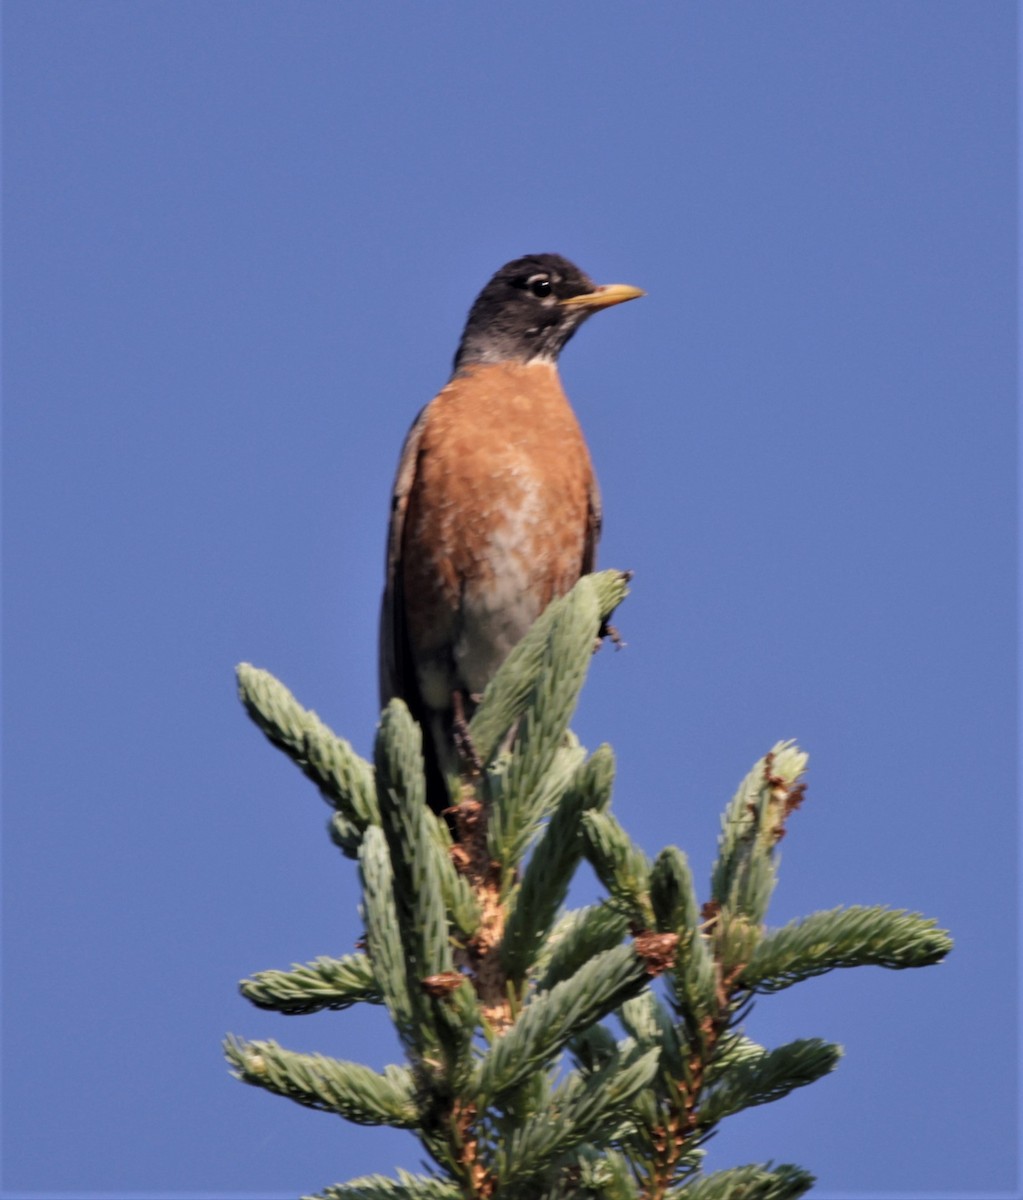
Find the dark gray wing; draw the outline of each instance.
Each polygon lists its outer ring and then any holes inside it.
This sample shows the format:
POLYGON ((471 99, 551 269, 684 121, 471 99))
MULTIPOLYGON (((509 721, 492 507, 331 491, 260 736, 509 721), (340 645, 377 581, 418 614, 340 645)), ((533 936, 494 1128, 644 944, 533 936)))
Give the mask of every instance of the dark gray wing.
POLYGON ((598 482, 595 475, 591 469, 591 475, 589 493, 589 503, 586 536, 583 553, 582 574, 587 574, 595 571, 596 563, 597 545, 599 541, 602 525, 602 501, 598 482))
MULTIPOLYGON (((379 681, 381 708, 394 696, 419 699, 414 666, 410 659, 405 618, 401 563, 406 512, 417 469, 420 442, 426 414, 425 407, 414 422, 404 442, 393 488, 386 554, 385 581, 379 628, 379 681)), ((419 708, 414 700, 410 708, 419 708)))

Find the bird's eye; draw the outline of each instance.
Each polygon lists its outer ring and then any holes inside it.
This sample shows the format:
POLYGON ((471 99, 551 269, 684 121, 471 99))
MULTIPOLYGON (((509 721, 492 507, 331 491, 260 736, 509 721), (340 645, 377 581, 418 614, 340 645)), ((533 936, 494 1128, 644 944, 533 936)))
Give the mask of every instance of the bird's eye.
POLYGON ((531 278, 528 282, 529 288, 533 295, 539 298, 547 297, 551 292, 552 288, 550 280, 547 276, 542 275, 531 278))

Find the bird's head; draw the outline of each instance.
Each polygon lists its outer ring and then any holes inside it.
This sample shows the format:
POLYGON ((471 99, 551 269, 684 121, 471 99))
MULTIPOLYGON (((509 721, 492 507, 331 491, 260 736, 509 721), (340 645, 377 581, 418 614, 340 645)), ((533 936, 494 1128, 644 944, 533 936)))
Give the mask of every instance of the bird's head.
POLYGON ((589 277, 567 259, 555 254, 533 254, 513 260, 498 270, 477 297, 471 309, 455 359, 455 371, 477 363, 556 361, 559 353, 580 324, 593 312, 644 295, 641 289, 625 284, 595 285, 589 277))

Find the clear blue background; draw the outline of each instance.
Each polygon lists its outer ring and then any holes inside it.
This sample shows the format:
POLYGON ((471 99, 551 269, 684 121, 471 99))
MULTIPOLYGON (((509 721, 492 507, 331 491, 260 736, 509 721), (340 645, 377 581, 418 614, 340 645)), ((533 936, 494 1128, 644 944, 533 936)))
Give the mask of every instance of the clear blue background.
MULTIPOLYGON (((812 1034, 842 1042, 848 1054, 833 1077, 725 1124, 708 1165, 794 1160, 819 1174, 821 1196, 1011 1192, 1017 1187, 1014 591, 1016 6, 1010 2, 417 4, 8 0, 4 6, 6 148, 4 1194, 293 1194, 420 1159, 408 1135, 349 1126, 233 1082, 219 1055, 226 1030, 383 1065, 397 1053, 380 1010, 284 1019, 248 1007, 235 982, 254 971, 350 950, 360 933, 354 872, 325 839, 326 810, 307 781, 248 724, 233 692, 236 661, 265 665, 366 754, 376 721, 375 631, 389 490, 401 440, 416 411, 443 383, 468 304, 496 266, 523 252, 558 250, 596 277, 645 286, 647 299, 596 317, 566 350, 562 372, 591 444, 607 504, 602 564, 635 569, 634 593, 619 614, 628 649, 598 655, 575 726, 588 746, 609 739, 618 754, 617 814, 649 852, 677 841, 706 880, 721 808, 748 767, 778 738, 795 737, 811 752, 810 795, 787 837, 773 921, 853 901, 907 906, 937 916, 958 942, 946 965, 920 972, 845 971, 760 1002, 748 1030, 769 1044, 812 1034)), ((584 874, 574 898, 599 894, 584 874)))

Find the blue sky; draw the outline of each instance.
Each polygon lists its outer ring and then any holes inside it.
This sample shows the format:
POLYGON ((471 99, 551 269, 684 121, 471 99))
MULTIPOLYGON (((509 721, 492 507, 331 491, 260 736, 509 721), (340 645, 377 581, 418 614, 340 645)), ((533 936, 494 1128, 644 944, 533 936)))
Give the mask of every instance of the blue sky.
MULTIPOLYGON (((759 1003, 748 1030, 767 1045, 806 1035, 842 1042, 847 1055, 833 1077, 731 1121, 711 1144, 709 1166, 793 1160, 818 1174, 820 1197, 1014 1194, 1018 1186, 1015 673, 1015 172, 1016 6, 1011 2, 415 4, 6 0, 5 27, 5 597, 3 1196, 296 1195, 369 1171, 417 1166, 417 1146, 402 1133, 358 1129, 237 1084, 219 1057, 226 1031, 383 1065, 398 1052, 379 1010, 286 1019, 249 1008, 235 982, 254 971, 350 950, 360 933, 354 872, 325 839, 326 810, 309 784, 249 726, 234 696, 234 663, 264 665, 367 754, 376 717, 375 640, 388 496, 402 436, 420 406, 444 383, 467 306, 494 268, 526 251, 565 253, 598 280, 638 283, 648 297, 595 318, 565 351, 562 373, 592 447, 607 510, 601 564, 635 570, 634 593, 618 615, 628 648, 598 655, 574 727, 589 747, 607 739, 619 756, 615 812, 648 852, 677 842, 706 881, 721 808, 750 764, 780 738, 795 737, 811 754, 809 798, 786 838, 773 922, 845 903, 887 903, 936 915, 958 943, 946 965, 920 972, 844 971, 759 1003)), ((596 897, 596 881, 581 875, 575 899, 596 897)))

